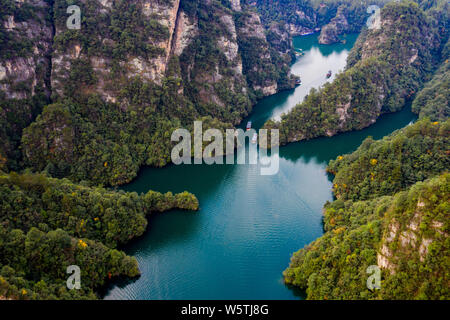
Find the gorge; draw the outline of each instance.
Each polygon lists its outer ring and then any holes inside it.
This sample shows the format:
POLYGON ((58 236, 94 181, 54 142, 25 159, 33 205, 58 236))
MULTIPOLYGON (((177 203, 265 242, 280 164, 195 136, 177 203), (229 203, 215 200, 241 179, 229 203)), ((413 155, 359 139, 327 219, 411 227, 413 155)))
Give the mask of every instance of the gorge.
POLYGON ((448 283, 449 159, 449 3, 444 0, 392 1, 310 0, 2 0, 0 10, 0 299, 315 299, 449 299, 448 283), (183 127, 192 133, 195 121, 202 121, 204 129, 215 128, 222 132, 252 122, 254 129, 279 129, 281 141, 280 154, 269 156, 280 164, 278 175, 260 176, 261 165, 171 165, 172 131, 183 127), (380 267, 383 285, 380 291, 368 291, 365 282, 367 266, 380 267), (81 291, 66 288, 66 267, 77 264, 84 280, 81 291), (76 3, 81 12, 81 29, 67 28, 67 7, 76 3), (365 29, 369 4, 383 7, 375 28, 365 29))

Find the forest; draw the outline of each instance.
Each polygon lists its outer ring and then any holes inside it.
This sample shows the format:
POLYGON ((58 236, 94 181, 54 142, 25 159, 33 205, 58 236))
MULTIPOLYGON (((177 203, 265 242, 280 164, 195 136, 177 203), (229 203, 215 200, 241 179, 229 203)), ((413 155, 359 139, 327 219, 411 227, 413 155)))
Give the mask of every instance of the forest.
POLYGON ((378 141, 368 137, 354 153, 341 156, 329 162, 328 171, 334 175, 333 190, 338 199, 324 206, 324 235, 293 255, 289 267, 284 273, 285 282, 306 290, 308 299, 449 299, 450 291, 447 284, 449 280, 447 271, 450 266, 448 255, 450 249, 448 241, 450 214, 449 200, 450 190, 449 159, 450 141, 450 120, 440 123, 425 118, 378 141), (367 276, 366 269, 372 265, 383 265, 381 290, 368 290, 366 284, 367 276))
MULTIPOLYGON (((178 194, 149 191, 144 194, 120 191, 116 187, 131 182, 143 166, 162 167, 170 163, 171 133, 180 126, 192 131, 194 120, 203 120, 203 129, 216 128, 224 131, 237 125, 249 114, 258 100, 271 93, 292 88, 294 79, 289 70, 293 57, 289 27, 307 30, 324 26, 335 16, 339 7, 344 5, 351 32, 361 30, 368 15, 364 3, 344 0, 280 0, 276 5, 267 0, 242 1, 242 11, 233 10, 229 0, 182 0, 179 10, 192 30, 187 39, 179 39, 178 27, 165 18, 174 1, 159 0, 152 3, 161 13, 140 1, 115 0, 108 8, 99 1, 78 1, 83 13, 81 30, 66 30, 67 8, 73 0, 16 1, 1 0, 0 8, 0 299, 97 299, 102 287, 117 279, 138 277, 140 273, 137 261, 122 251, 124 245, 144 234, 148 227, 150 215, 172 210, 199 210, 198 198, 187 192, 178 194), (82 267, 83 290, 66 290, 67 268, 70 264, 82 267), (176 43, 186 45, 180 55, 172 53, 176 43), (161 77, 155 70, 163 65, 161 77)), ((363 30, 348 59, 348 67, 335 81, 309 93, 306 99, 278 122, 268 121, 264 128, 280 128, 281 144, 363 128, 373 123, 383 113, 398 111, 410 102, 421 120, 379 141, 368 138, 355 153, 340 156, 329 163, 328 172, 334 176, 333 191, 338 200, 325 205, 324 216, 325 235, 294 255, 284 275, 285 282, 305 289, 309 299, 377 299, 381 298, 448 299, 449 201, 449 83, 448 2, 428 0, 387 5, 382 11, 382 30, 363 30), (383 291, 368 292, 362 279, 368 265, 384 262, 383 291)))
POLYGON ((446 170, 450 167, 450 160, 448 152, 450 148, 450 120, 443 122, 432 122, 426 118, 410 126, 406 127, 376 142, 369 136, 354 153, 342 156, 329 162, 328 171, 335 175, 333 190, 337 198, 344 200, 364 200, 397 192, 415 183, 426 179, 446 170))
POLYGON ((135 277, 140 274, 136 260, 118 249, 118 247, 143 234, 148 225, 147 216, 153 213, 174 209, 189 210, 197 210, 199 205, 195 196, 186 192, 175 195, 169 192, 165 194, 151 191, 145 194, 129 193, 76 184, 67 179, 55 179, 42 174, 23 173, 19 174, 12 172, 8 174, 0 172, 0 296, 13 299, 98 299, 97 290, 111 280, 120 277, 135 277), (66 281, 68 277, 66 270, 69 265, 77 265, 81 268, 82 290, 67 290, 66 281))
MULTIPOLYGON (((280 132, 280 144, 323 136, 331 136, 341 132, 365 128, 374 122, 381 114, 400 110, 411 100, 438 67, 448 38, 448 32, 441 33, 443 26, 433 20, 432 10, 425 12, 415 3, 406 1, 399 4, 387 4, 381 11, 382 27, 378 30, 363 30, 348 59, 347 69, 338 75, 333 82, 327 84, 318 90, 312 89, 304 101, 282 117, 280 122, 270 120, 265 124, 265 128, 278 128, 280 132)), ((448 21, 448 17, 443 20, 448 21)))
POLYGON ((290 266, 284 273, 285 282, 306 289, 307 299, 350 299, 354 300, 365 299, 385 299, 389 300, 404 299, 419 299, 448 300, 450 296, 448 270, 450 266, 448 255, 450 249, 448 239, 450 211, 449 205, 450 185, 450 175, 446 173, 416 184, 406 190, 387 196, 379 196, 369 200, 337 200, 326 205, 324 211, 324 235, 293 255, 290 266), (380 251, 386 253, 387 267, 382 269, 381 290, 367 290, 367 268, 381 260, 380 251))

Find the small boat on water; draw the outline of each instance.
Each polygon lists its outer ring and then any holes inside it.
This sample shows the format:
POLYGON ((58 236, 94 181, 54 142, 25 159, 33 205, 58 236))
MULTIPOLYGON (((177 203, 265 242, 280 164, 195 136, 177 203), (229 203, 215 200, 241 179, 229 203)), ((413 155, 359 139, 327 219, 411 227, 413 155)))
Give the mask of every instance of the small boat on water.
POLYGON ((300 78, 298 78, 295 80, 295 84, 297 85, 301 85, 301 83, 302 83, 300 78))
POLYGON ((332 72, 333 71, 329 70, 326 76, 328 78, 330 78, 332 76, 332 72))
POLYGON ((252 122, 250 120, 247 124, 246 129, 248 132, 250 130, 252 126, 252 122))
POLYGON ((251 141, 252 144, 256 144, 257 142, 257 138, 258 136, 255 132, 251 141))

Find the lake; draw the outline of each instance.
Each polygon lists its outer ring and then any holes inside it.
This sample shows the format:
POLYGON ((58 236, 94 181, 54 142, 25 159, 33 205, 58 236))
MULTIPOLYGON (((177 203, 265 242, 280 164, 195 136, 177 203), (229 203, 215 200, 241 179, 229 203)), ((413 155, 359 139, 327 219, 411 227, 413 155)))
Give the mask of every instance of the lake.
MULTIPOLYGON (((327 163, 339 155, 354 151, 368 135, 378 139, 415 121, 416 116, 412 114, 409 107, 405 107, 401 112, 381 116, 376 124, 364 130, 346 133, 330 138, 321 138, 291 144, 280 148, 280 169, 278 174, 271 176, 261 176, 259 165, 172 165, 161 169, 143 168, 135 181, 122 188, 127 191, 145 192, 149 190, 181 192, 186 190, 196 195, 200 202, 200 210, 196 212, 172 211, 150 217, 148 230, 143 236, 123 248, 128 254, 136 257, 142 274, 140 278, 112 285, 105 294, 106 299, 303 299, 304 294, 283 284, 282 273, 288 266, 291 254, 323 235, 322 220, 322 209, 325 202, 333 200, 331 177, 326 172, 327 163)), ((349 51, 358 35, 347 35, 345 44, 319 45, 316 34, 293 39, 294 46, 306 53, 292 65, 292 73, 300 75, 303 83, 294 90, 285 91, 261 100, 254 108, 252 114, 243 121, 243 127, 250 119, 257 130, 270 118, 277 119, 302 100, 312 87, 318 88, 327 81, 332 81, 337 72, 344 69, 349 51), (326 79, 327 70, 333 70, 331 79, 326 79)))

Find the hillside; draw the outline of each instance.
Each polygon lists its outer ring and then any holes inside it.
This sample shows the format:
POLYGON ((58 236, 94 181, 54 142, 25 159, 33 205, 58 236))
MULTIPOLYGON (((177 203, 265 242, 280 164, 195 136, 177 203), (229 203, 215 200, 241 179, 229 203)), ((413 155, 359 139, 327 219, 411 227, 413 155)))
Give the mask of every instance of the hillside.
POLYGON ((285 282, 306 290, 308 299, 449 299, 450 291, 448 286, 449 250, 448 242, 450 210, 449 205, 450 186, 449 165, 449 120, 441 124, 422 120, 379 141, 367 139, 358 150, 351 154, 339 157, 330 163, 329 170, 335 174, 334 189, 338 200, 326 204, 324 210, 324 235, 293 255, 290 266, 284 273, 285 282), (370 265, 376 265, 382 270, 381 289, 372 291, 367 288, 366 281, 369 276, 366 271, 370 265))
MULTIPOLYGON (((292 46, 292 36, 316 32, 321 44, 340 43, 342 34, 362 31, 348 59, 348 67, 332 82, 312 92, 279 122, 269 121, 263 127, 279 129, 282 144, 364 128, 374 123, 381 114, 400 110, 410 102, 421 120, 377 142, 369 138, 352 154, 342 155, 329 163, 328 172, 334 175, 333 190, 337 200, 324 206, 325 235, 293 256, 290 267, 284 273, 285 282, 306 290, 309 299, 448 299, 449 167, 449 80, 448 3, 441 0, 389 3, 382 9, 380 29, 366 30, 368 1, 323 0, 79 0, 75 3, 81 7, 81 30, 67 29, 67 7, 75 2, 71 0, 2 0, 0 4, 0 299, 97 299, 101 289, 111 281, 138 277, 140 273, 137 260, 121 251, 124 245, 144 234, 148 228, 148 215, 177 209, 195 211, 199 209, 198 198, 187 192, 178 194, 149 191, 143 194, 112 189, 133 181, 144 166, 161 167, 171 164, 172 132, 182 126, 192 132, 194 120, 203 120, 203 130, 214 128, 224 131, 237 125, 250 114, 259 99, 293 88, 297 78, 291 74, 290 67, 295 57, 292 46), (382 268, 383 290, 371 292, 365 288, 366 267, 375 264, 382 268), (83 290, 66 290, 66 267, 77 264, 82 269, 83 290)), ((214 194, 212 185, 228 174, 216 170, 206 193, 214 194)), ((177 183, 188 178, 177 174, 173 179, 177 183)), ((382 6, 388 1, 378 0, 372 3, 382 6)))
POLYGON ((441 42, 446 39, 446 34, 439 34, 430 17, 414 3, 408 2, 387 4, 381 11, 381 28, 363 31, 349 57, 347 69, 338 75, 334 81, 317 90, 312 90, 304 101, 282 117, 281 121, 277 122, 271 120, 266 123, 265 128, 278 128, 280 132, 280 140, 281 144, 322 136, 332 136, 341 132, 364 128, 375 122, 381 114, 400 110, 422 87, 426 79, 429 79, 439 62, 441 42))
POLYGON ((100 188, 93 188, 74 184, 66 179, 52 179, 43 175, 29 174, 19 175, 15 173, 5 174, 0 172, 0 297, 16 299, 96 299, 95 291, 111 279, 121 277, 135 277, 140 274, 136 260, 117 250, 117 246, 126 243, 132 239, 141 236, 147 228, 146 216, 154 212, 161 212, 176 208, 190 210, 198 210, 198 200, 187 192, 175 195, 170 193, 162 194, 151 191, 144 195, 134 193, 116 192, 100 188), (67 275, 66 270, 69 265, 77 265, 81 268, 82 290, 67 290, 66 285, 67 275))
POLYGON ((438 177, 416 184, 407 190, 391 196, 384 196, 365 201, 346 201, 338 200, 324 207, 326 234, 292 256, 290 267, 284 272, 285 282, 306 289, 308 299, 386 299, 390 300, 401 299, 449 299, 450 295, 448 284, 449 280, 447 271, 450 266, 448 258, 449 211, 450 178, 447 173, 438 177), (368 277, 367 268, 372 265, 376 265, 382 269, 381 290, 368 290, 366 283, 368 277))

